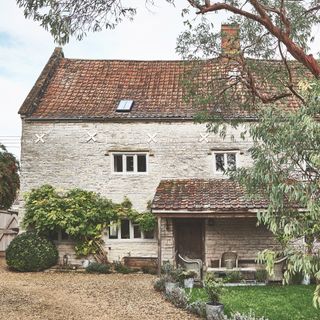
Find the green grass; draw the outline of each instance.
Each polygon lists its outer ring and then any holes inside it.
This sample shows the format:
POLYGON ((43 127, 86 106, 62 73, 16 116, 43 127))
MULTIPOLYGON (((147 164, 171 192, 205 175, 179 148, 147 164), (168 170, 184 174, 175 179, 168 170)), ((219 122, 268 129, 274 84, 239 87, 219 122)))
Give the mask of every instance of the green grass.
MULTIPOLYGON (((225 306, 225 311, 228 315, 235 312, 245 313, 254 312, 256 316, 263 316, 271 320, 320 320, 320 309, 313 308, 312 301, 313 293, 315 289, 315 286, 292 285, 288 286, 275 286, 251 287, 231 287, 225 288, 220 300, 225 306)), ((191 301, 200 300, 207 301, 207 297, 203 289, 196 288, 192 290, 190 299, 191 301)))

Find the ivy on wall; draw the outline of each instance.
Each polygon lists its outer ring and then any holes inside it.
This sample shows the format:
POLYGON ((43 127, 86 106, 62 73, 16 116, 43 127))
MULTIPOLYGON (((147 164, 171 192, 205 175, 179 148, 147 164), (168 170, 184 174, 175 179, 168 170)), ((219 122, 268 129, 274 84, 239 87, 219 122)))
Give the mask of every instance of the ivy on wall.
POLYGON ((26 211, 23 220, 23 224, 24 228, 33 230, 40 235, 48 237, 51 234, 63 230, 76 242, 75 247, 76 254, 80 256, 86 256, 92 253, 98 261, 107 262, 107 254, 104 250, 102 236, 105 229, 109 226, 111 222, 119 220, 122 218, 127 218, 138 224, 143 231, 150 231, 154 230, 156 223, 156 217, 150 212, 140 213, 132 208, 132 204, 128 198, 125 198, 123 202, 118 204, 102 197, 95 192, 78 189, 73 189, 65 192, 56 190, 51 185, 45 185, 33 190, 25 195, 26 206, 26 211))

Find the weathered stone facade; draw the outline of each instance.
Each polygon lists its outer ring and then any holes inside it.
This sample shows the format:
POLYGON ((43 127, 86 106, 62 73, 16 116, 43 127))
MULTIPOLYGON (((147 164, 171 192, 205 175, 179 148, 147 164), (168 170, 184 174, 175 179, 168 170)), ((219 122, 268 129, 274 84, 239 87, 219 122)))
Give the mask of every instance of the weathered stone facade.
MULTIPOLYGON (((237 166, 249 166, 251 161, 248 152, 251 143, 240 138, 241 128, 236 129, 229 128, 225 139, 212 133, 207 133, 206 126, 188 121, 163 122, 131 121, 122 122, 38 121, 23 121, 21 165, 21 194, 43 184, 51 184, 57 188, 66 189, 77 187, 96 192, 119 203, 126 196, 130 199, 137 210, 144 211, 148 201, 152 200, 156 189, 161 179, 204 178, 223 178, 222 174, 215 174, 213 169, 214 151, 233 150, 237 152, 237 166), (112 152, 126 152, 143 151, 148 154, 148 172, 137 174, 121 174, 112 172, 112 152)), ((222 219, 209 226, 206 221, 205 238, 205 260, 208 265, 211 259, 218 258, 225 251, 231 248, 238 250, 241 255, 251 258, 259 250, 271 244, 273 240, 270 234, 262 228, 256 228, 254 219, 226 220, 222 219)), ((158 253, 157 239, 108 239, 106 234, 105 241, 110 260, 117 260, 127 256, 142 256, 157 257, 158 253)), ((172 219, 162 219, 161 235, 162 261, 168 260, 173 261, 175 254, 175 249, 172 219)), ((71 250, 68 246, 61 251, 71 250)), ((24 215, 21 209, 20 218, 24 215)))
MULTIPOLYGON (((210 218, 210 220, 205 219, 204 226, 204 260, 205 266, 210 267, 213 260, 219 260, 224 252, 233 251, 237 252, 239 259, 256 259, 258 252, 266 248, 273 248, 278 245, 271 232, 267 230, 264 226, 257 226, 257 218, 210 218)), ((175 263, 176 254, 175 249, 174 218, 163 218, 161 222, 161 261, 168 261, 171 263, 175 263)))
POLYGON ((238 150, 238 166, 246 166, 251 162, 247 151, 250 143, 241 139, 239 130, 230 129, 225 140, 217 135, 206 133, 206 126, 189 122, 112 122, 99 123, 93 122, 31 122, 23 121, 21 164, 21 189, 22 193, 46 183, 51 184, 58 188, 66 189, 77 187, 97 192, 115 201, 122 201, 124 196, 128 196, 137 210, 145 210, 148 201, 152 200, 157 186, 162 178, 221 178, 221 174, 215 175, 213 171, 213 150, 238 150), (112 151, 140 151, 142 150, 149 153, 148 173, 134 174, 118 174, 112 173, 112 151), (95 143, 88 134, 95 134, 95 143), (42 141, 37 138, 44 134, 42 141))

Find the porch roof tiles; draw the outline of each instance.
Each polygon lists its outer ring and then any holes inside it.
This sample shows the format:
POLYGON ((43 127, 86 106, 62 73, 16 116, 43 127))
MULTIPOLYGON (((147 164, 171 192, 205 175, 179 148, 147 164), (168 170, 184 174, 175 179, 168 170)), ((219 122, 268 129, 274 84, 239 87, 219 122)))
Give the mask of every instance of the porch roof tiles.
POLYGON ((203 212, 211 212, 241 211, 243 212, 261 208, 265 208, 267 204, 266 200, 260 199, 256 199, 252 200, 245 196, 244 190, 234 181, 227 179, 183 179, 179 180, 162 180, 157 188, 151 209, 155 212, 163 211, 170 212, 177 212, 177 211, 186 213, 203 212))

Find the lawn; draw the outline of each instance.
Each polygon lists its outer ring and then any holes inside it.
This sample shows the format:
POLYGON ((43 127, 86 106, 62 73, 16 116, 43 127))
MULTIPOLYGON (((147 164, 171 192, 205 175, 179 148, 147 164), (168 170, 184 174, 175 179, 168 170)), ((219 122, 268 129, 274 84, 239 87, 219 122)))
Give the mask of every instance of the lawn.
MULTIPOLYGON (((288 286, 275 286, 251 287, 231 287, 225 288, 221 298, 222 302, 225 306, 225 312, 229 315, 234 312, 248 313, 252 310, 256 316, 263 316, 271 320, 320 320, 320 310, 314 308, 312 304, 312 299, 315 286, 292 285, 288 286)), ((192 290, 190 301, 201 300, 207 301, 206 295, 203 289, 197 288, 192 290)))

